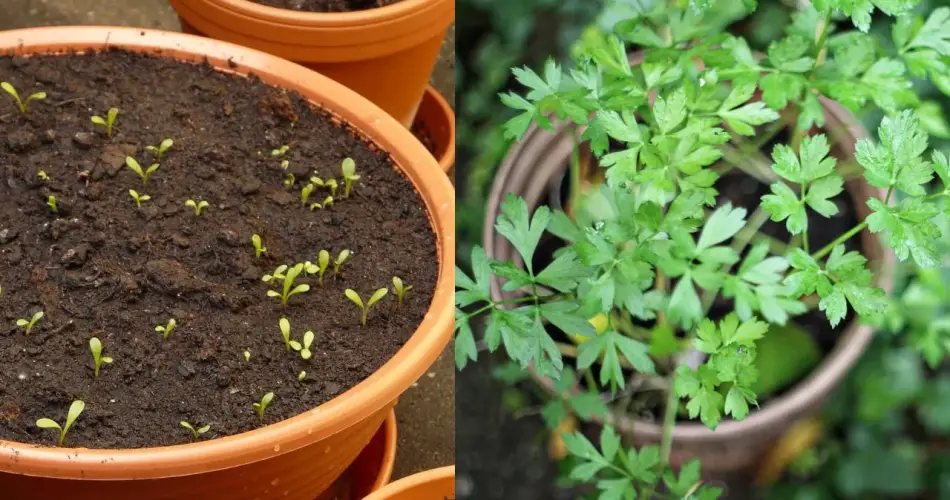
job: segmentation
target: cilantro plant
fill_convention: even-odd
[[[283,306],[287,306],[290,298],[295,295],[311,291],[309,284],[301,284],[294,286],[295,279],[304,271],[304,264],[300,263],[285,269],[287,274],[280,277],[268,275],[263,278],[266,282],[282,280],[283,284],[282,292],[271,290],[267,290],[267,297],[280,298]],[[283,272],[279,267],[276,273]]]
[[[626,15],[608,32],[588,31],[576,45],[570,70],[550,60],[539,74],[526,67],[512,70],[527,92],[501,95],[502,102],[519,113],[503,127],[508,138],[520,139],[532,124],[553,131],[556,120],[567,125],[563,132],[585,142],[604,176],[604,184],[580,191],[579,147],[571,166],[571,213],[542,206],[531,212],[526,201],[510,193],[502,202],[494,230],[512,245],[521,262],[491,260],[478,246],[471,252],[472,276],[456,269],[456,361],[461,370],[483,350],[503,350],[518,365],[558,381],[573,362],[580,381],[617,411],[625,412],[641,383],[665,390],[665,397],[653,403],[664,431],[659,446],[624,451],[608,426],[598,448],[578,434],[564,438],[569,452],[581,462],[571,476],[596,483],[604,498],[652,498],[661,481],[678,498],[718,498],[719,491],[701,486],[697,462],[674,475],[668,468],[674,426],[680,411],[714,430],[723,418],[744,419],[757,405],[757,342],[769,334],[770,325],[785,325],[813,309],[825,316],[830,327],[839,327],[851,312],[863,320],[878,320],[888,307],[884,291],[876,287],[874,270],[857,248],[857,236],[866,228],[893,249],[898,259],[927,268],[940,262],[935,242],[944,236],[942,206],[950,193],[950,164],[943,153],[926,154],[929,139],[920,121],[910,76],[950,82],[950,7],[936,8],[925,20],[909,12],[916,2],[821,0],[800,2],[784,37],[773,42],[762,57],[755,56],[744,39],[722,31],[723,21],[752,15],[756,1],[683,0],[671,2],[624,2]],[[859,140],[853,157],[832,154],[838,130],[826,130],[822,98],[834,100],[856,113],[872,107],[885,115],[874,139]],[[841,204],[866,205],[872,213],[817,249],[810,221],[838,218]],[[733,171],[767,185],[768,195],[748,201],[752,214],[720,195],[718,179]],[[878,44],[867,34],[875,7],[890,17],[893,46]],[[535,263],[536,251],[546,231],[567,242],[544,267]],[[881,198],[852,199],[844,191],[846,181],[866,182],[881,191]],[[789,241],[780,240],[763,230],[769,220],[785,225]],[[471,321],[485,317],[485,338],[476,341]],[[490,293],[493,278],[514,297],[499,299]],[[627,54],[639,50],[643,61],[632,65]]]

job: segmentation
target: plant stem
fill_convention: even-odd
[[[812,255],[814,259],[818,260],[822,258],[832,251],[834,247],[842,244],[867,227],[868,223],[864,221],[854,227],[846,233],[845,233]]]
[[[580,203],[581,191],[581,176],[580,145],[578,140],[576,127],[571,129],[572,149],[570,159],[570,177],[571,181],[570,198],[568,204]],[[566,203],[563,208],[566,212],[568,208]]]
[[[807,213],[806,216],[806,225],[803,231],[802,238],[802,244],[803,250],[807,253],[809,253],[809,243],[807,223]],[[806,196],[806,183],[802,182],[800,185],[800,200],[804,208]]]

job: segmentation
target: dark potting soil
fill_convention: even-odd
[[[249,0],[256,3],[268,6],[285,9],[308,12],[347,12],[374,9],[397,3],[402,0]]]
[[[424,123],[417,121],[412,124],[411,130],[414,135],[426,148],[434,157],[437,153],[437,146],[432,138],[430,133]]]
[[[359,383],[392,357],[422,321],[433,294],[437,271],[436,242],[420,198],[389,158],[295,94],[280,91],[255,79],[226,75],[207,65],[194,65],[119,51],[97,54],[0,59],[0,80],[12,82],[22,95],[45,90],[49,98],[31,103],[28,115],[21,115],[4,93],[0,105],[0,275],[0,439],[48,445],[55,442],[55,432],[36,428],[35,421],[43,416],[62,422],[72,400],[84,400],[87,408],[67,437],[68,447],[133,448],[187,443],[192,437],[178,422],[212,426],[203,439],[249,431],[262,425],[251,405],[269,391],[276,393],[263,422],[273,423],[312,409]],[[292,297],[287,308],[266,295],[269,286],[260,279],[281,264],[316,260],[320,249],[354,252],[337,280],[328,273],[322,286],[309,277],[310,292]],[[339,177],[342,158],[354,158],[360,176],[349,199],[338,199],[330,209],[310,212],[300,204],[300,182],[291,190],[282,186],[287,173],[270,151],[287,144],[290,171],[299,179]],[[358,310],[343,294],[350,287],[366,298],[376,289],[390,286],[393,275],[414,286],[400,310],[391,292],[370,314],[367,327],[360,327]],[[144,148],[167,138],[176,141],[147,185],[123,163],[129,154],[146,167],[155,157]],[[289,318],[295,340],[311,329],[316,337],[309,362],[286,350],[278,326],[281,317]],[[97,336],[113,361],[94,379],[88,341]],[[90,114],[104,115],[111,106],[120,109],[113,139],[90,123]],[[46,313],[29,337],[13,323],[38,311]],[[154,328],[174,317],[179,325],[166,342]],[[183,204],[188,198],[210,202],[200,217]],[[268,252],[256,260],[250,239],[260,234]],[[152,196],[137,209],[128,190]],[[58,199],[58,215],[45,204],[50,194]],[[318,189],[312,198],[319,202],[328,194]],[[50,180],[39,179],[41,168]]]

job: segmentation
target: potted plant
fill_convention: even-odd
[[[11,358],[5,362],[0,485],[17,498],[260,498],[313,499],[343,473],[378,430],[398,398],[436,359],[449,339],[451,281],[453,210],[451,185],[411,133],[363,97],[300,66],[254,50],[189,35],[128,28],[62,27],[0,32],[6,144],[2,192],[4,273],[0,299],[10,322],[0,339]],[[376,238],[382,224],[394,228],[388,239]],[[400,238],[398,226],[412,231],[410,239]]]
[[[447,30],[454,20],[454,1],[445,0],[169,0],[181,19],[183,30],[251,47],[300,63],[353,89],[388,112],[407,127],[411,125],[435,64]]]
[[[801,7],[787,36],[773,43],[764,59],[756,58],[743,39],[721,32],[721,19],[734,2],[679,2],[632,8],[607,34],[588,31],[575,48],[574,66],[568,73],[550,61],[540,75],[526,68],[514,70],[527,95],[505,94],[502,100],[521,114],[505,125],[509,136],[526,138],[514,148],[495,185],[494,229],[486,229],[485,248],[472,252],[473,277],[457,271],[456,353],[460,369],[481,350],[502,350],[525,369],[532,369],[556,399],[544,412],[555,423],[568,412],[605,423],[599,448],[581,434],[566,434],[567,449],[577,460],[574,479],[598,482],[598,489],[652,497],[662,476],[666,490],[680,496],[698,492],[699,458],[707,470],[722,472],[750,464],[797,419],[813,411],[852,366],[871,337],[871,329],[856,322],[883,314],[893,256],[925,266],[936,264],[941,201],[948,194],[946,157],[924,155],[928,141],[914,112],[915,101],[905,64],[918,76],[943,75],[947,68],[920,66],[919,59],[939,56],[946,47],[935,43],[948,10],[938,8],[927,20],[904,14],[894,26],[895,51],[884,54],[865,34],[831,23],[840,10],[834,1]],[[768,366],[757,359],[777,350],[775,339],[820,347],[822,362],[793,386],[761,398],[760,377]],[[867,138],[834,100],[853,110],[876,104],[886,115],[875,140]],[[570,163],[570,214],[544,206],[542,200]],[[585,190],[582,140],[600,165],[606,183]],[[488,316],[484,340],[476,342],[470,323],[478,315]],[[643,63],[630,65],[627,50],[646,47]],[[844,8],[863,31],[870,21],[861,12]],[[621,435],[628,437],[637,448],[618,454]],[[667,467],[684,465],[681,477]],[[719,495],[712,489],[699,498]]]
[[[444,500],[455,500],[455,466],[448,466],[442,468],[430,470],[401,479],[388,485],[368,496],[365,500],[419,500],[423,499]]]

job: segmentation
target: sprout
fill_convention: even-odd
[[[330,197],[335,196],[338,188],[338,184],[336,180],[331,178],[325,181],[318,177],[311,177],[310,182],[320,187],[327,187],[330,191]]]
[[[253,403],[253,407],[254,407],[261,421],[265,420],[264,419],[264,414],[267,407],[270,404],[274,397],[274,392],[267,392],[262,398],[260,402]]]
[[[39,170],[38,175],[39,178],[44,181],[50,181],[50,177],[48,175],[44,170]]]
[[[283,160],[282,159],[281,165],[280,163],[282,169],[286,171],[289,167],[289,160],[285,160],[287,159]]]
[[[301,193],[301,204],[305,206],[309,198],[316,186],[311,183],[303,187]],[[312,211],[312,205],[311,208]]]
[[[323,277],[329,265],[330,257],[330,253],[326,250],[321,250],[318,255],[318,266],[315,272],[318,274],[319,282],[322,286],[323,281]]]
[[[262,238],[258,235],[253,233],[251,240],[255,250],[255,254],[256,258],[260,258],[262,254],[267,252],[267,248],[263,247]]]
[[[291,329],[289,320],[285,318],[281,318],[279,322],[279,326],[282,336],[284,340],[286,349],[288,352],[292,349],[298,352],[301,348],[301,346],[298,342],[291,339]]]
[[[203,427],[196,429],[190,424],[186,421],[180,421],[180,425],[190,430],[193,436],[194,440],[198,440],[202,434],[206,433],[210,430],[211,426],[210,425],[206,425]]]
[[[297,379],[299,380],[297,381],[303,381],[306,377],[307,374],[306,371],[301,371],[298,375]]]
[[[111,138],[113,135],[113,129],[119,110],[113,107],[108,110],[106,119],[97,115],[93,115],[91,118],[92,123],[96,125],[104,126],[106,130],[107,136]]]
[[[34,327],[40,319],[44,318],[44,313],[40,311],[34,314],[30,320],[22,319],[16,319],[16,326],[21,328],[25,327],[25,331],[26,335],[29,335]]]
[[[176,319],[172,318],[168,320],[167,325],[160,325],[155,327],[155,331],[163,334],[163,340],[167,340],[168,338],[177,326]]]
[[[348,249],[343,249],[340,253],[334,262],[334,277],[337,277],[339,275],[342,264],[350,257],[351,253]]]
[[[279,265],[273,272],[273,274],[268,274],[263,276],[262,280],[272,285],[277,283],[280,281],[285,279],[285,271],[288,269],[288,265]]]
[[[343,198],[348,199],[349,198],[353,182],[360,179],[360,176],[355,174],[355,162],[350,157],[343,160],[341,168],[344,180],[344,193]]]
[[[98,378],[100,368],[103,363],[110,364],[113,362],[113,358],[106,356],[102,356],[103,347],[101,342],[98,338],[94,337],[89,340],[89,345],[94,361],[94,376]]]
[[[412,290],[413,286],[405,286],[401,278],[397,277],[393,277],[393,280],[392,280],[394,292],[397,297],[397,303],[398,307],[401,307],[404,300],[405,295],[408,291]]]
[[[141,204],[143,201],[147,201],[151,199],[150,195],[144,194],[140,195],[137,191],[129,189],[129,194],[134,200],[136,204],[137,208],[141,208]]]
[[[193,208],[196,216],[200,216],[203,209],[210,206],[207,201],[203,201],[196,202],[190,199],[185,202],[184,206]]]
[[[251,357],[251,353],[249,350],[245,350],[243,354],[246,362],[249,362]]]
[[[304,264],[300,263],[288,269],[283,281],[283,293],[279,293],[273,290],[268,290],[267,295],[269,297],[281,297],[282,305],[286,306],[290,298],[294,295],[307,292],[311,289],[308,284],[303,284],[293,287],[294,281],[297,277],[304,269]]]
[[[271,156],[276,157],[285,155],[289,149],[289,145],[283,145],[278,149],[273,149],[271,152]]]
[[[125,163],[127,167],[138,175],[143,181],[143,185],[147,185],[150,177],[153,174],[159,169],[160,165],[156,163],[151,164],[144,172],[141,166],[134,157],[128,156]]]
[[[54,214],[58,213],[58,209],[57,202],[55,196],[51,195],[49,195],[48,199],[46,204],[48,205]]]
[[[329,207],[333,205],[334,200],[332,196],[327,196],[324,200],[322,204],[320,203],[314,203],[310,205],[310,211],[312,211],[316,208],[324,209]]]
[[[63,446],[67,432],[78,418],[85,408],[85,404],[82,400],[77,400],[72,402],[66,417],[65,423],[62,427],[56,422],[47,418],[42,418],[36,421],[36,426],[45,429],[57,429],[59,432],[59,446]]]
[[[284,186],[287,188],[291,188],[295,183],[295,177],[292,173],[288,173],[287,177],[284,182]]]
[[[300,351],[301,357],[305,360],[309,360],[312,356],[312,352],[310,348],[314,340],[314,334],[311,330],[304,333],[303,344],[300,349],[294,349]]]
[[[0,82],[0,88],[11,96],[14,100],[22,114],[27,114],[29,103],[34,100],[41,100],[46,99],[47,95],[46,92],[38,92],[30,95],[25,100],[21,100],[20,96],[13,86],[8,82]]]
[[[359,307],[362,313],[361,321],[361,325],[365,326],[367,322],[368,314],[372,307],[388,294],[388,289],[382,288],[374,292],[365,305],[357,292],[351,289],[346,289],[345,292],[346,297]]]
[[[174,141],[170,138],[166,138],[157,146],[147,146],[145,149],[155,154],[156,158],[159,160],[161,160],[165,153],[174,145]]]

